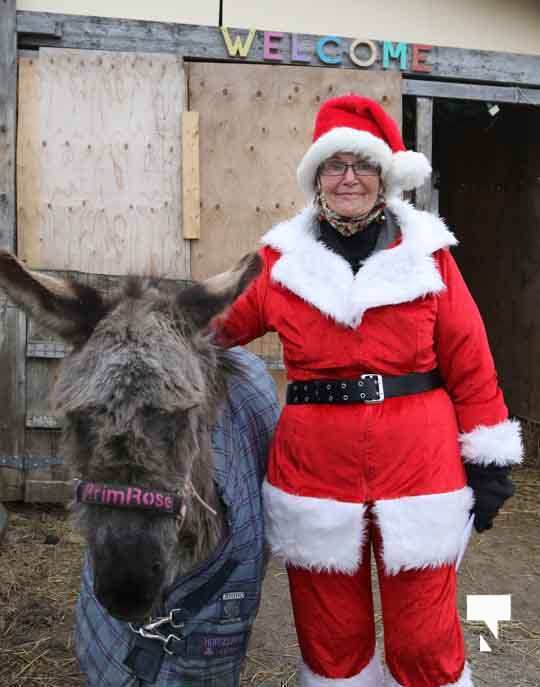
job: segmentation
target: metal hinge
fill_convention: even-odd
[[[58,430],[62,428],[62,419],[55,416],[49,415],[34,415],[28,414],[26,417],[26,427],[30,429],[43,429]]]
[[[15,456],[8,456],[0,455],[0,468],[5,467],[24,471],[41,469],[55,465],[64,465],[64,460],[59,456],[37,456],[33,455]]]
[[[61,359],[65,357],[72,349],[71,347],[59,342],[35,341],[30,341],[27,343],[26,354],[27,358],[38,358]]]

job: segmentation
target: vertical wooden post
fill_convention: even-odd
[[[200,239],[200,169],[199,146],[199,112],[185,111],[182,115],[182,178],[183,232],[183,239]]]
[[[416,102],[416,147],[417,151],[423,153],[431,163],[433,158],[433,99],[426,97],[417,97]],[[432,198],[433,193],[432,177],[424,183],[424,185],[416,190],[416,208],[430,211],[438,209],[433,207]]]
[[[0,0],[0,247],[15,251],[15,215],[15,158],[16,136],[17,82],[17,42],[16,19],[16,0]]]
[[[16,160],[17,82],[17,53],[16,0],[0,0],[0,248],[16,251]],[[24,455],[25,381],[25,344],[26,318],[22,312],[0,294],[0,404],[2,411],[0,422],[0,458],[15,462]],[[23,472],[12,467],[0,468],[0,500],[14,500],[22,498]]]

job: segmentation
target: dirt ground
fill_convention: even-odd
[[[474,535],[460,570],[459,605],[476,687],[540,687],[540,471],[527,469],[513,472],[518,489],[516,496],[499,515],[494,529],[482,535]],[[11,520],[6,537],[0,548],[0,687],[83,687],[84,681],[78,671],[72,643],[73,611],[77,595],[83,543],[71,530],[64,509],[11,505]],[[297,686],[296,669],[299,653],[290,610],[286,573],[274,561],[269,568],[264,587],[263,601],[251,641],[242,682],[243,687],[293,687]],[[499,639],[494,638],[483,623],[466,621],[466,598],[468,594],[512,594],[512,621],[500,623]],[[480,635],[486,640],[492,652],[479,652]],[[382,622],[377,608],[377,628],[382,643]]]

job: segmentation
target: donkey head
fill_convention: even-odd
[[[181,518],[157,511],[117,508],[112,501],[96,505],[73,503],[76,520],[87,541],[93,568],[95,595],[114,617],[133,620],[145,618],[158,603],[174,578],[206,557],[221,538],[224,519],[214,484],[209,426],[214,422],[225,388],[226,375],[232,368],[225,351],[214,343],[207,325],[236,299],[261,269],[258,255],[247,256],[231,271],[179,291],[139,280],[131,280],[123,291],[106,298],[92,288],[70,281],[63,281],[27,270],[13,255],[0,250],[0,285],[15,303],[74,346],[73,351],[64,361],[55,388],[54,400],[59,411],[64,415],[63,454],[79,478],[97,484],[128,485],[155,493],[180,491],[183,501]]]

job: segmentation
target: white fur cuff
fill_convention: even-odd
[[[404,570],[420,569],[452,564],[456,561],[469,518],[469,512],[473,505],[473,492],[469,486],[453,492],[407,497],[377,501],[373,507],[381,533],[383,545],[383,557],[386,573],[392,575]]]
[[[443,685],[442,687],[474,687],[470,667],[466,661],[463,672],[458,681],[450,684]],[[388,671],[388,676],[385,683],[385,687],[402,687],[392,676]]]
[[[507,420],[489,427],[481,425],[477,427],[471,432],[460,435],[461,450],[464,462],[481,465],[493,464],[500,467],[513,465],[521,463],[523,458],[523,448],[521,434],[521,426],[518,420]]]
[[[350,678],[339,678],[335,679],[323,677],[312,672],[306,664],[302,662],[299,671],[299,687],[383,687],[384,674],[381,661],[378,653],[375,653],[369,664],[358,674]]]
[[[336,571],[354,574],[360,564],[362,547],[365,539],[365,506],[360,503],[339,502],[334,500],[299,496],[282,491],[265,481],[263,487],[266,527],[266,537],[274,554],[293,566],[320,571]]]

